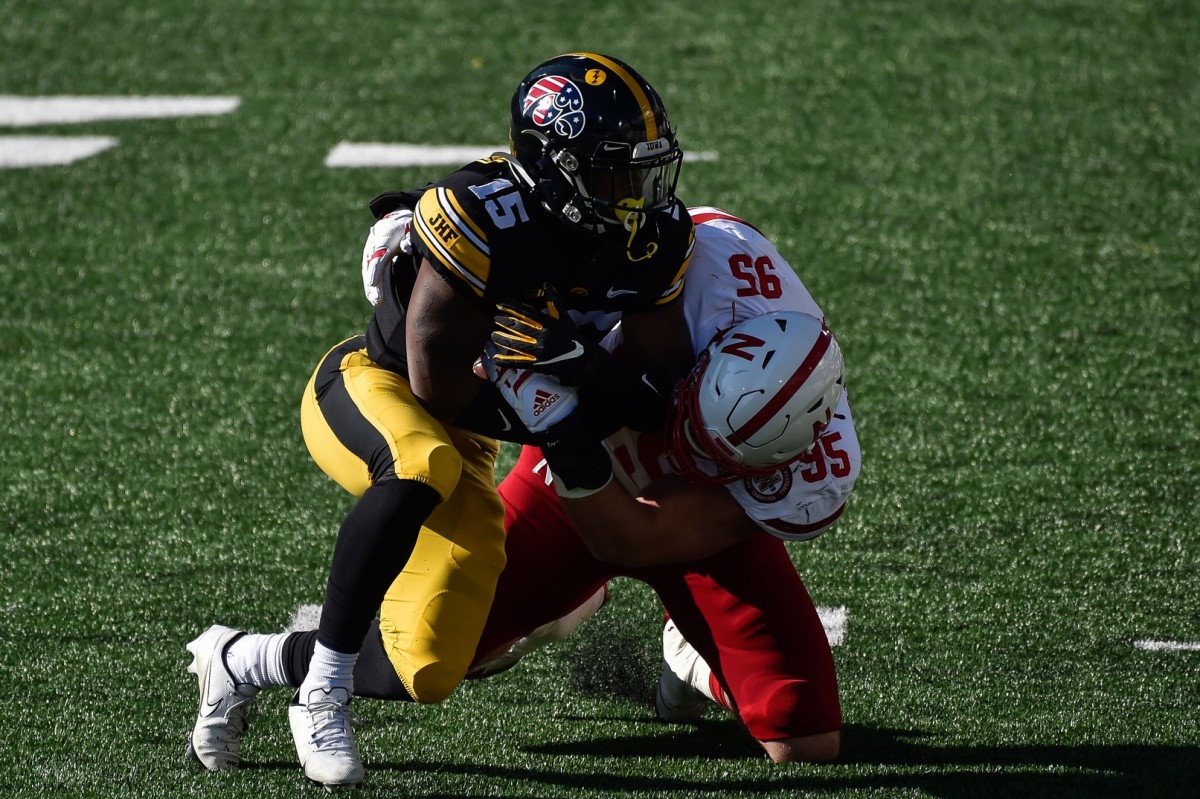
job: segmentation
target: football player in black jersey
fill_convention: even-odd
[[[421,190],[380,195],[370,205],[377,218],[407,207],[415,212],[406,246],[383,253],[383,291],[366,334],[334,346],[319,363],[304,393],[301,412],[305,441],[317,465],[358,499],[338,531],[319,630],[314,635],[281,639],[278,661],[307,661],[307,674],[288,713],[300,763],[309,780],[331,787],[359,784],[364,771],[349,727],[354,665],[366,634],[378,635],[406,694],[417,702],[440,702],[460,683],[470,665],[505,560],[503,510],[493,479],[499,438],[570,451],[572,437],[599,438],[611,431],[601,419],[532,435],[491,384],[472,371],[490,335],[496,302],[534,300],[552,285],[556,311],[602,334],[622,317],[629,355],[663,378],[609,389],[611,405],[637,410],[639,392],[671,384],[691,367],[692,349],[680,299],[695,237],[690,216],[674,194],[682,155],[659,95],[638,73],[614,57],[574,52],[538,65],[519,85],[512,99],[510,152],[474,162]],[[232,682],[221,655],[240,633],[216,625],[190,644],[201,693],[200,712],[189,743],[189,753],[209,770],[238,766],[240,737],[257,688]],[[612,474],[608,466],[566,457],[556,471],[571,491],[598,491]],[[381,624],[370,624],[382,605]],[[564,369],[575,353],[563,352]]]

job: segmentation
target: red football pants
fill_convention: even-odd
[[[564,513],[555,492],[533,468],[543,459],[539,450],[525,446],[515,467],[498,488],[505,506],[507,560],[477,652],[478,658],[573,610],[613,577],[626,576],[645,582],[654,589],[682,634],[706,661],[732,701],[741,720],[757,741],[775,741],[841,729],[842,719],[832,652],[818,615],[782,541],[763,532],[708,559],[687,564],[622,570],[592,557]]]

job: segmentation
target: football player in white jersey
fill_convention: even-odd
[[[838,756],[842,720],[832,653],[815,608],[782,541],[810,539],[828,530],[842,513],[859,472],[861,455],[844,385],[840,347],[823,323],[823,314],[789,264],[762,234],[746,222],[713,208],[693,208],[697,242],[684,300],[699,363],[677,390],[665,434],[621,430],[605,441],[615,476],[601,490],[550,489],[556,456],[528,446],[499,489],[506,506],[507,560],[477,655],[482,674],[508,666],[540,640],[559,638],[599,606],[607,580],[620,575],[642,580],[655,588],[670,617],[664,629],[664,661],[656,705],[663,721],[696,720],[709,698],[735,713],[774,761],[826,761]],[[558,385],[551,377],[492,366],[491,375],[527,424],[546,429],[569,417],[587,391]],[[551,360],[568,345],[549,341],[519,310],[492,339],[523,356]],[[521,639],[535,624],[546,626],[536,635]],[[619,339],[605,342],[619,352]]]
[[[696,243],[684,299],[699,363],[662,409],[669,424],[651,410],[644,415],[661,433],[623,429],[608,438],[598,458],[554,451],[554,430],[591,404],[614,399],[612,387],[588,386],[590,379],[626,387],[639,373],[620,374],[621,361],[567,334],[554,340],[527,328],[508,358],[532,367],[582,378],[578,389],[546,374],[503,367],[494,347],[484,367],[527,427],[547,443],[542,449],[527,446],[499,489],[505,508],[507,562],[474,657],[471,676],[487,676],[506,668],[541,643],[563,637],[603,604],[609,579],[627,575],[651,585],[669,614],[663,632],[664,661],[655,708],[663,721],[693,721],[711,700],[734,712],[774,761],[828,761],[838,755],[842,719],[833,659],[820,619],[784,545],[784,539],[805,540],[827,531],[841,514],[859,471],[860,455],[843,383],[841,349],[821,319],[821,312],[785,258],[750,224],[712,208],[694,208]],[[250,636],[233,630],[219,654],[195,649],[197,671],[220,676],[223,702],[237,709],[211,733],[235,751],[250,719],[248,708],[261,688],[302,684],[316,631]],[[385,699],[410,699],[389,657],[378,619],[368,632],[354,674],[357,695]],[[580,465],[607,467],[611,480],[588,479],[588,489],[560,475]],[[364,286],[371,288],[369,252],[364,254]],[[604,344],[620,352],[619,331]]]

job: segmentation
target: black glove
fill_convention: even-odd
[[[547,307],[543,309],[524,303],[498,303],[491,340],[498,350],[491,358],[498,366],[520,368],[553,376],[565,385],[576,386],[588,362],[603,350],[597,343],[582,335],[573,322],[565,316],[559,316],[552,291],[546,291]]]
[[[552,475],[557,493],[564,498],[580,498],[588,496],[601,490],[613,479],[612,463],[609,454],[597,436],[594,422],[586,408],[580,406],[563,421],[548,428],[536,438]]]

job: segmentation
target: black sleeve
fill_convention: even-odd
[[[482,387],[468,405],[452,422],[456,426],[473,433],[500,440],[523,444],[535,443],[535,437],[522,422],[505,400],[499,389],[492,383],[481,380]]]
[[[644,432],[660,432],[664,427],[670,406],[671,394],[675,381],[664,370],[639,368],[636,364],[619,359],[601,349],[588,363],[580,377],[579,388],[580,402],[595,416],[602,420],[603,426],[615,430],[621,427],[627,427]]]

